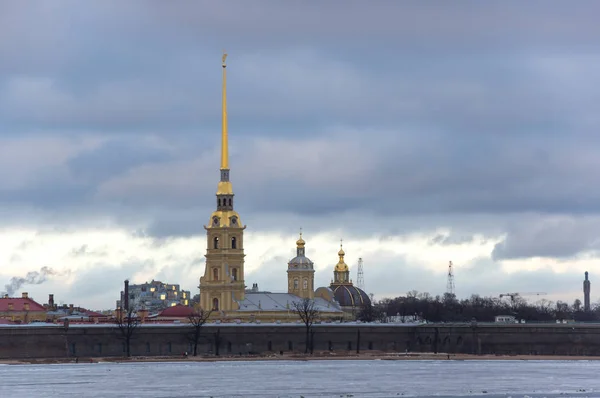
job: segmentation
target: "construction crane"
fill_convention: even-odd
[[[508,297],[510,297],[512,303],[514,304],[516,297],[529,296],[537,295],[536,296],[546,295],[548,293],[540,292],[536,292],[522,293],[516,292],[514,293],[504,293],[499,295],[499,298]]]

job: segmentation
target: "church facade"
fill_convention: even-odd
[[[339,279],[336,265],[334,280],[340,282],[329,287],[314,288],[314,263],[305,255],[306,243],[302,237],[302,232],[296,243],[296,257],[290,260],[287,267],[288,285],[287,293],[259,292],[255,284],[256,289],[246,290],[244,271],[244,232],[246,228],[235,208],[234,192],[230,178],[228,140],[226,82],[226,53],[222,60],[222,119],[220,179],[218,183],[216,195],[216,209],[211,215],[205,228],[207,241],[206,262],[204,274],[200,277],[200,308],[206,311],[213,310],[211,318],[226,321],[237,321],[258,320],[267,322],[280,321],[297,322],[298,318],[293,306],[304,299],[311,299],[322,320],[340,320],[350,318],[348,306],[338,301],[351,285],[346,265],[346,280]],[[359,300],[351,300],[347,303],[359,303]],[[335,293],[343,287],[339,295]]]

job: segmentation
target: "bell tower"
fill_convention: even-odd
[[[244,279],[244,267],[243,232],[246,227],[242,223],[238,214],[234,209],[234,196],[230,176],[230,171],[228,161],[228,136],[226,86],[226,52],[222,58],[222,135],[220,176],[216,196],[216,210],[212,214],[208,224],[204,227],[207,232],[207,242],[206,263],[204,275],[200,279],[200,305],[202,309],[227,312],[238,310],[240,301],[244,299],[245,286]]]
[[[314,264],[305,254],[305,242],[302,237],[302,232],[300,232],[300,236],[296,243],[297,245],[296,256],[288,262],[288,293],[293,294],[299,297],[313,299],[314,297]]]

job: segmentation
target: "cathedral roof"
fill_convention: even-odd
[[[333,283],[330,287],[333,291],[336,301],[343,307],[361,307],[365,305],[370,305],[371,301],[368,295],[364,291],[357,287],[353,285],[347,284],[337,284]]]
[[[246,293],[244,300],[241,301],[239,311],[279,311],[286,312],[294,309],[293,304],[295,302],[299,302],[303,299],[293,294],[285,293]],[[343,312],[335,302],[330,302],[322,298],[316,297],[314,298],[315,308],[321,312]]]

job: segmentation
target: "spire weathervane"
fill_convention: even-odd
[[[222,63],[223,70],[222,93],[222,142],[221,165],[221,170],[229,170],[228,161],[228,146],[227,111],[226,84],[226,63],[227,53],[223,50]]]

